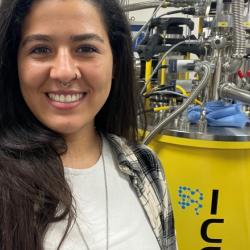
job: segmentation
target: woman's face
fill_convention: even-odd
[[[34,2],[30,12],[25,19],[23,24],[21,41],[18,53],[18,68],[21,92],[27,105],[40,122],[49,128],[64,135],[84,133],[88,133],[89,129],[93,129],[95,116],[107,100],[111,87],[113,64],[113,58],[108,36],[98,9],[93,5],[86,1],[80,0],[40,0]],[[63,86],[62,82],[66,82],[68,86]],[[73,78],[77,75],[77,79]]]

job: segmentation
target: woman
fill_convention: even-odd
[[[129,27],[122,11],[115,0],[2,0],[0,12],[0,103],[0,221],[0,250],[81,249],[109,249],[113,250],[134,249],[176,249],[172,211],[160,163],[151,151],[144,146],[138,144],[133,64]]]

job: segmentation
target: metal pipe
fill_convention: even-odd
[[[217,0],[216,5],[216,16],[215,19],[217,23],[219,19],[220,21],[221,14],[223,10],[223,0]]]
[[[245,56],[246,52],[246,35],[244,25],[243,26],[244,20],[244,0],[232,0],[232,4],[233,24],[233,58],[242,58]]]
[[[184,111],[196,98],[201,91],[206,87],[210,77],[211,71],[211,64],[208,62],[199,62],[199,63],[201,67],[204,71],[204,73],[199,85],[196,88],[191,94],[187,100],[177,109],[167,117],[158,124],[146,137],[143,142],[144,144],[148,144],[166,125],[168,123],[174,119]]]
[[[213,76],[213,78],[211,82],[211,87],[209,89],[209,99],[212,100],[218,100],[218,88],[221,80],[222,66],[222,50],[219,50],[218,53],[218,55],[215,67],[215,72]]]
[[[192,6],[200,2],[200,0],[168,0],[169,6],[174,7],[181,7]]]
[[[232,58],[222,66],[225,72],[228,72],[232,74],[236,73],[237,71],[241,66],[243,62],[243,59],[246,54],[246,34],[245,29],[243,24],[244,22],[244,0],[232,0],[232,4],[233,24],[233,51]]]
[[[137,3],[127,5],[123,5],[122,7],[125,12],[134,11],[145,9],[152,8],[156,8],[161,4],[162,4],[161,7],[167,7],[167,2],[157,1],[151,2],[153,1],[149,1],[145,2]]]
[[[224,83],[219,89],[219,93],[221,98],[227,98],[240,101],[244,103],[250,104],[250,92],[248,91],[237,88],[235,84],[231,83]]]

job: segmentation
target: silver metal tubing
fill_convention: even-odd
[[[174,7],[181,7],[192,6],[198,3],[199,3],[200,0],[168,0],[169,4],[169,6]]]
[[[218,55],[215,67],[215,72],[213,76],[213,78],[211,84],[211,88],[209,88],[209,99],[212,100],[218,100],[218,87],[220,83],[221,79],[222,67],[222,50],[219,50],[218,53]]]
[[[209,81],[209,80],[211,73],[211,65],[209,62],[203,61],[205,62],[199,62],[201,69],[205,70],[204,71],[203,76],[201,80],[199,85],[196,88],[191,94],[187,100],[178,108],[176,110],[163,120],[157,125],[155,127],[146,137],[143,142],[144,144],[148,144],[168,123],[174,119],[184,111],[194,100],[198,95],[206,86]]]
[[[244,20],[244,15],[243,17],[244,11],[244,0],[232,0],[233,25],[233,53],[232,58],[223,65],[223,69],[227,72],[231,73],[232,74],[236,73],[241,66],[243,62],[243,58],[246,54],[246,34],[245,29],[243,24]]]
[[[161,3],[161,7],[167,7],[167,3],[166,2],[162,4],[162,3],[162,1],[145,1],[147,2],[136,3],[122,6],[122,7],[125,12],[141,10],[151,8],[157,8]]]
[[[245,56],[246,52],[246,38],[245,29],[243,24],[244,20],[244,0],[232,0],[233,23],[234,28],[233,29],[233,39],[234,51],[233,58],[242,58]]]
[[[244,103],[250,104],[250,92],[248,91],[237,88],[235,84],[231,83],[224,83],[219,89],[219,93],[221,98],[227,98],[240,101]]]
[[[215,18],[217,23],[219,19],[220,21],[221,14],[223,10],[223,0],[217,0],[216,3],[216,17]]]

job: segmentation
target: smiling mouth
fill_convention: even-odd
[[[47,93],[47,95],[50,100],[62,103],[71,103],[76,102],[82,99],[87,93],[85,92],[86,93],[70,94],[59,94],[51,93]]]

